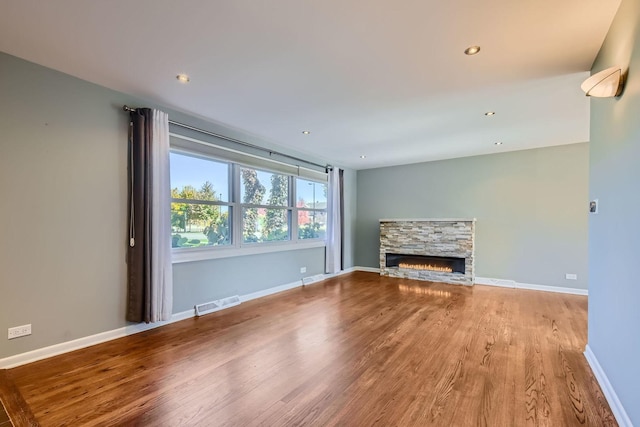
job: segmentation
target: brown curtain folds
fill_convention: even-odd
[[[129,244],[127,261],[128,267],[127,320],[134,322],[156,322],[170,319],[172,314],[173,296],[171,253],[170,241],[171,237],[171,229],[169,159],[170,152],[168,115],[162,111],[147,109],[140,109],[131,113],[129,141]]]
[[[344,209],[344,170],[339,168],[339,183],[340,193],[339,197],[340,213],[340,271],[344,270],[344,244],[345,240],[344,235],[344,220],[345,216]]]
[[[150,194],[151,180],[151,164],[150,160],[151,146],[151,109],[139,109],[130,113],[129,145],[129,242],[127,259],[128,267],[128,287],[126,320],[133,322],[150,322],[151,286],[151,257],[147,254],[151,247],[151,238],[150,225],[152,218]]]

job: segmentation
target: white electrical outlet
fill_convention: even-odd
[[[27,324],[27,325],[18,326],[18,327],[9,328],[8,331],[8,339],[12,339],[24,336],[31,335],[32,331],[31,328],[31,324]]]
[[[567,273],[565,276],[566,279],[569,280],[577,280],[577,274],[571,274]]]
[[[300,273],[306,273],[307,270],[306,267],[301,267],[300,269]]]

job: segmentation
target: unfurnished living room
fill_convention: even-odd
[[[0,326],[8,335],[0,340],[0,426],[640,426],[640,288],[631,267],[638,263],[640,234],[640,0],[416,1],[157,1],[3,0],[0,4]]]

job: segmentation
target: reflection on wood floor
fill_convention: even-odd
[[[333,426],[464,426],[583,425],[596,426],[617,425],[583,354],[587,336],[587,297],[581,296],[480,286],[468,287],[382,277],[373,273],[357,272],[239,305],[230,309],[123,338],[7,371],[5,381],[15,388],[41,426],[83,425],[206,426]]]

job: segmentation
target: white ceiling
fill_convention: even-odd
[[[135,95],[239,129],[271,143],[338,164],[358,169],[589,141],[589,101],[580,90],[621,0],[447,0],[338,0],[228,0],[121,0],[99,1],[75,0],[0,0],[0,50],[113,89]],[[471,44],[483,47],[479,55],[465,56],[462,51]],[[180,85],[174,77],[181,72],[189,73],[192,83]],[[497,111],[494,117],[484,117],[485,111]]]

